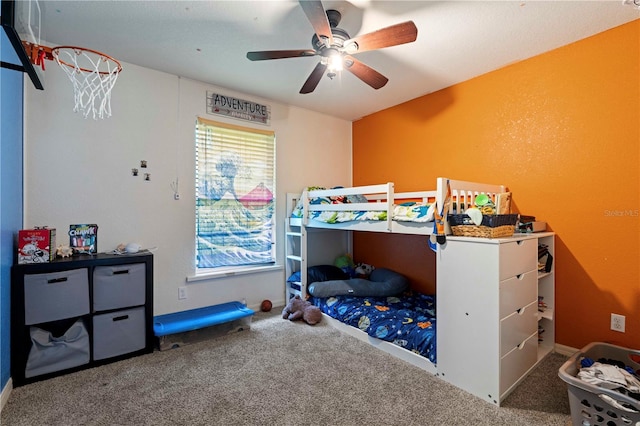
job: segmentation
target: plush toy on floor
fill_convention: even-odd
[[[321,321],[322,317],[322,314],[319,308],[307,301],[302,300],[299,296],[292,297],[283,310],[282,315],[283,319],[288,319],[292,321],[302,319],[310,325],[314,325]]]

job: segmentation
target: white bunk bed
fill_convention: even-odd
[[[328,232],[334,235],[340,235],[333,251],[327,245],[333,244],[322,238],[309,237],[329,230],[381,232],[431,236],[435,234],[433,220],[416,223],[395,220],[394,207],[406,201],[414,201],[428,203],[436,203],[436,209],[440,210],[449,192],[451,203],[449,214],[463,213],[467,207],[471,206],[476,195],[483,193],[495,198],[497,194],[506,192],[505,186],[438,178],[435,189],[415,192],[394,193],[394,183],[347,188],[324,190],[306,190],[299,194],[287,194],[286,245],[286,301],[298,294],[301,298],[308,298],[307,270],[309,266],[325,263],[332,264],[336,256],[351,252],[351,232]],[[343,323],[325,314],[325,320],[338,329],[418,367],[434,375],[438,375],[437,365],[425,357],[389,342],[372,337],[358,328]],[[311,216],[313,211],[326,211],[337,212],[354,210],[380,212],[386,213],[386,220],[328,223],[312,219]],[[363,203],[329,204],[314,204],[311,200],[321,197],[347,196],[348,195],[360,195],[366,197],[369,202]],[[302,217],[291,217],[291,213],[302,205]],[[300,273],[299,281],[288,280],[295,271]],[[451,234],[444,216],[446,233]],[[319,240],[319,245],[309,242]],[[319,257],[313,255],[322,252]]]
[[[395,193],[393,183],[345,188],[317,190],[305,190],[300,194],[287,194],[287,215],[286,221],[287,239],[287,278],[295,271],[301,271],[301,278],[297,288],[292,289],[287,286],[287,300],[297,294],[304,298],[308,298],[306,269],[310,265],[307,258],[309,248],[306,237],[309,229],[324,229],[348,231],[362,231],[430,236],[435,234],[434,220],[416,222],[396,220],[394,213],[396,207],[408,201],[417,201],[424,204],[431,203],[440,212],[448,192],[450,191],[451,203],[450,214],[463,213],[466,208],[472,205],[475,196],[482,193],[494,198],[497,194],[506,192],[506,186],[455,180],[441,177],[436,179],[436,188],[431,190]],[[332,223],[315,220],[310,217],[313,212],[344,212],[347,211],[383,212],[387,220],[360,220]],[[365,197],[368,203],[313,204],[312,199],[354,195]],[[348,242],[346,246],[333,253],[334,256],[352,251]],[[291,213],[301,204],[302,217],[291,217]],[[450,235],[450,231],[445,214],[445,232]],[[327,263],[334,263],[332,259]]]

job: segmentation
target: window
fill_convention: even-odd
[[[196,263],[197,269],[257,265],[275,262],[274,214],[275,210],[275,132],[248,128],[198,118],[196,125]]]

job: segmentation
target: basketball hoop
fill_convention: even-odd
[[[100,52],[85,48],[70,46],[59,46],[51,49],[51,54],[73,83],[75,104],[73,112],[81,111],[85,119],[91,112],[95,120],[98,116],[100,119],[111,117],[111,92],[122,69],[120,63],[113,58]]]

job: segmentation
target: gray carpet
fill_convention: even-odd
[[[249,330],[166,351],[162,351],[24,386],[14,389],[0,417],[2,426],[67,425],[420,425],[568,425],[570,420],[566,386],[556,375],[566,357],[555,354],[549,356],[510,396],[499,409],[435,377],[336,330],[324,321],[316,326],[282,320],[277,309],[270,313],[257,313]]]

